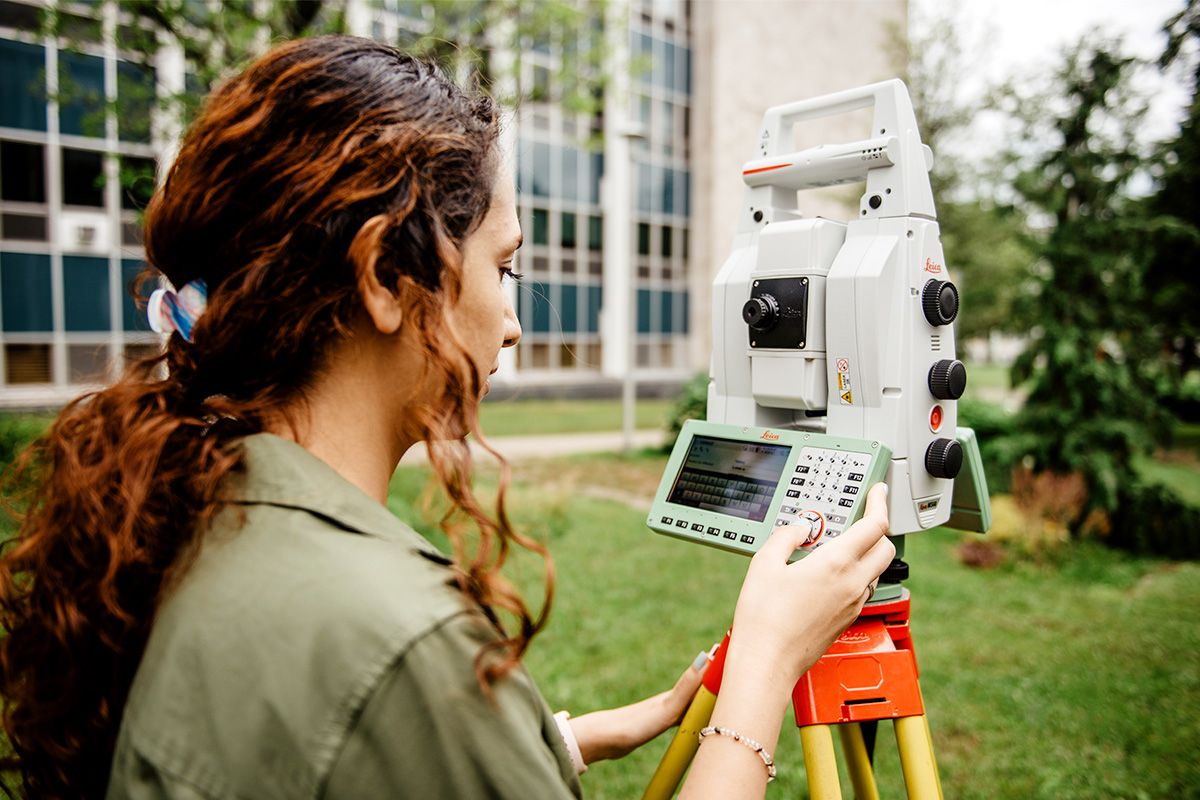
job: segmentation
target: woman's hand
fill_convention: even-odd
[[[751,561],[735,611],[729,655],[739,667],[754,663],[761,678],[770,677],[788,691],[844,630],[857,617],[879,577],[895,557],[895,546],[888,540],[887,493],[885,484],[877,484],[868,492],[864,516],[842,534],[795,563],[787,563],[794,551],[807,540],[810,529],[801,524],[777,528]]]
[[[795,564],[787,563],[793,552],[806,541],[810,531],[804,524],[777,528],[752,560],[737,603],[721,688],[710,724],[732,729],[759,742],[766,751],[774,754],[789,695],[800,677],[856,617],[871,594],[875,582],[894,557],[895,548],[885,537],[888,527],[885,485],[876,485],[868,495],[864,518]],[[757,755],[728,736],[708,736],[698,751],[680,796],[681,800],[736,800],[763,797],[768,773]]]
[[[698,689],[709,659],[706,653],[701,653],[683,673],[671,689],[630,705],[593,712],[569,720],[585,764],[606,759],[620,758],[678,723],[686,711]]]

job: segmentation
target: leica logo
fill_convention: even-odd
[[[927,257],[924,267],[924,271],[931,273],[938,274],[942,272],[943,268],[941,264],[931,261],[933,260]]]
[[[769,431],[764,431],[761,438],[768,441],[776,441],[780,439],[780,434]]]
[[[863,644],[869,642],[871,637],[866,633],[858,631],[846,631],[838,638],[837,642],[845,644]]]

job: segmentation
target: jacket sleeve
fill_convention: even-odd
[[[495,636],[488,623],[478,614],[464,611],[413,642],[382,677],[355,720],[330,771],[322,796],[328,800],[387,798],[504,798],[568,800],[581,797],[580,785],[548,708],[526,671],[519,667],[493,686],[493,701],[484,696],[475,677],[474,660],[481,647]]]

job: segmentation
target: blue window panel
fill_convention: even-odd
[[[133,294],[132,286],[137,277],[143,270],[145,266],[141,260],[123,259],[121,263],[121,284],[123,329],[128,332],[143,332],[151,330],[144,309],[139,309]],[[151,281],[141,290],[146,296],[154,287]]]
[[[564,333],[574,333],[579,331],[578,298],[578,287],[573,284],[563,284],[560,288],[560,303],[561,325]]]
[[[603,153],[597,152],[591,154],[590,175],[590,202],[594,204],[599,204],[600,200],[600,182],[604,172],[604,164]]]
[[[562,183],[560,196],[564,199],[572,201],[580,199],[579,183],[578,178],[579,151],[572,147],[563,147],[561,151],[561,175]]]
[[[662,85],[669,89],[674,89],[676,82],[676,46],[668,41],[665,45],[665,49],[663,61],[664,69],[663,80]]]
[[[637,332],[640,334],[647,334],[651,332],[651,310],[654,293],[649,290],[641,289],[637,289]]]
[[[674,330],[673,313],[673,303],[675,293],[670,291],[664,291],[659,294],[660,300],[659,331],[663,333],[670,333]]]
[[[653,210],[652,177],[652,170],[650,165],[642,163],[637,163],[637,207],[640,212],[649,213]]]
[[[677,171],[667,168],[662,171],[661,202],[661,209],[664,213],[673,214],[682,211],[681,207],[677,208],[675,200],[675,183]]]
[[[53,326],[50,256],[43,254],[11,253],[0,253],[0,312],[3,316],[3,330],[7,332],[52,332]]]
[[[59,50],[60,98],[59,116],[61,132],[68,134],[103,138],[105,134],[105,113],[104,60],[98,57],[65,50]]]
[[[683,52],[683,65],[682,74],[678,76],[680,90],[690,95],[692,90],[692,51],[688,48],[681,48]]]
[[[551,159],[551,150],[549,144],[536,141],[533,145],[533,161],[529,184],[533,195],[541,197],[550,197]]]
[[[599,332],[599,315],[602,303],[602,288],[599,286],[588,286],[586,291],[587,303],[587,332],[591,333],[595,333]]]
[[[549,212],[545,209],[535,207],[532,211],[532,243],[538,245],[547,245],[549,242]]]
[[[678,204],[681,215],[690,216],[690,190],[691,180],[690,171],[682,170],[678,172],[677,183],[679,194]]]
[[[682,323],[680,332],[686,335],[689,331],[689,308],[690,296],[687,290],[679,293],[681,295],[682,307]]]
[[[46,115],[47,103],[45,80],[45,59],[43,47],[16,41],[0,39],[0,126],[30,130],[43,131],[47,129]]]
[[[519,316],[522,327],[535,333],[547,333],[551,332],[550,319],[549,285],[534,281],[526,281],[521,284],[520,291]]]
[[[111,329],[111,317],[109,303],[109,265],[107,259],[91,257],[63,256],[63,269],[64,326],[66,331],[107,331]]]
[[[131,62],[117,61],[117,94],[119,135],[122,140],[148,143],[150,139],[151,114],[155,103],[156,89],[156,74],[153,68]]]

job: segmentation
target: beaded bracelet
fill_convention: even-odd
[[[702,741],[706,737],[714,734],[729,737],[754,751],[762,760],[767,770],[769,783],[776,778],[776,768],[772,757],[758,741],[742,735],[730,728],[719,726],[708,726],[699,731],[699,740]]]

